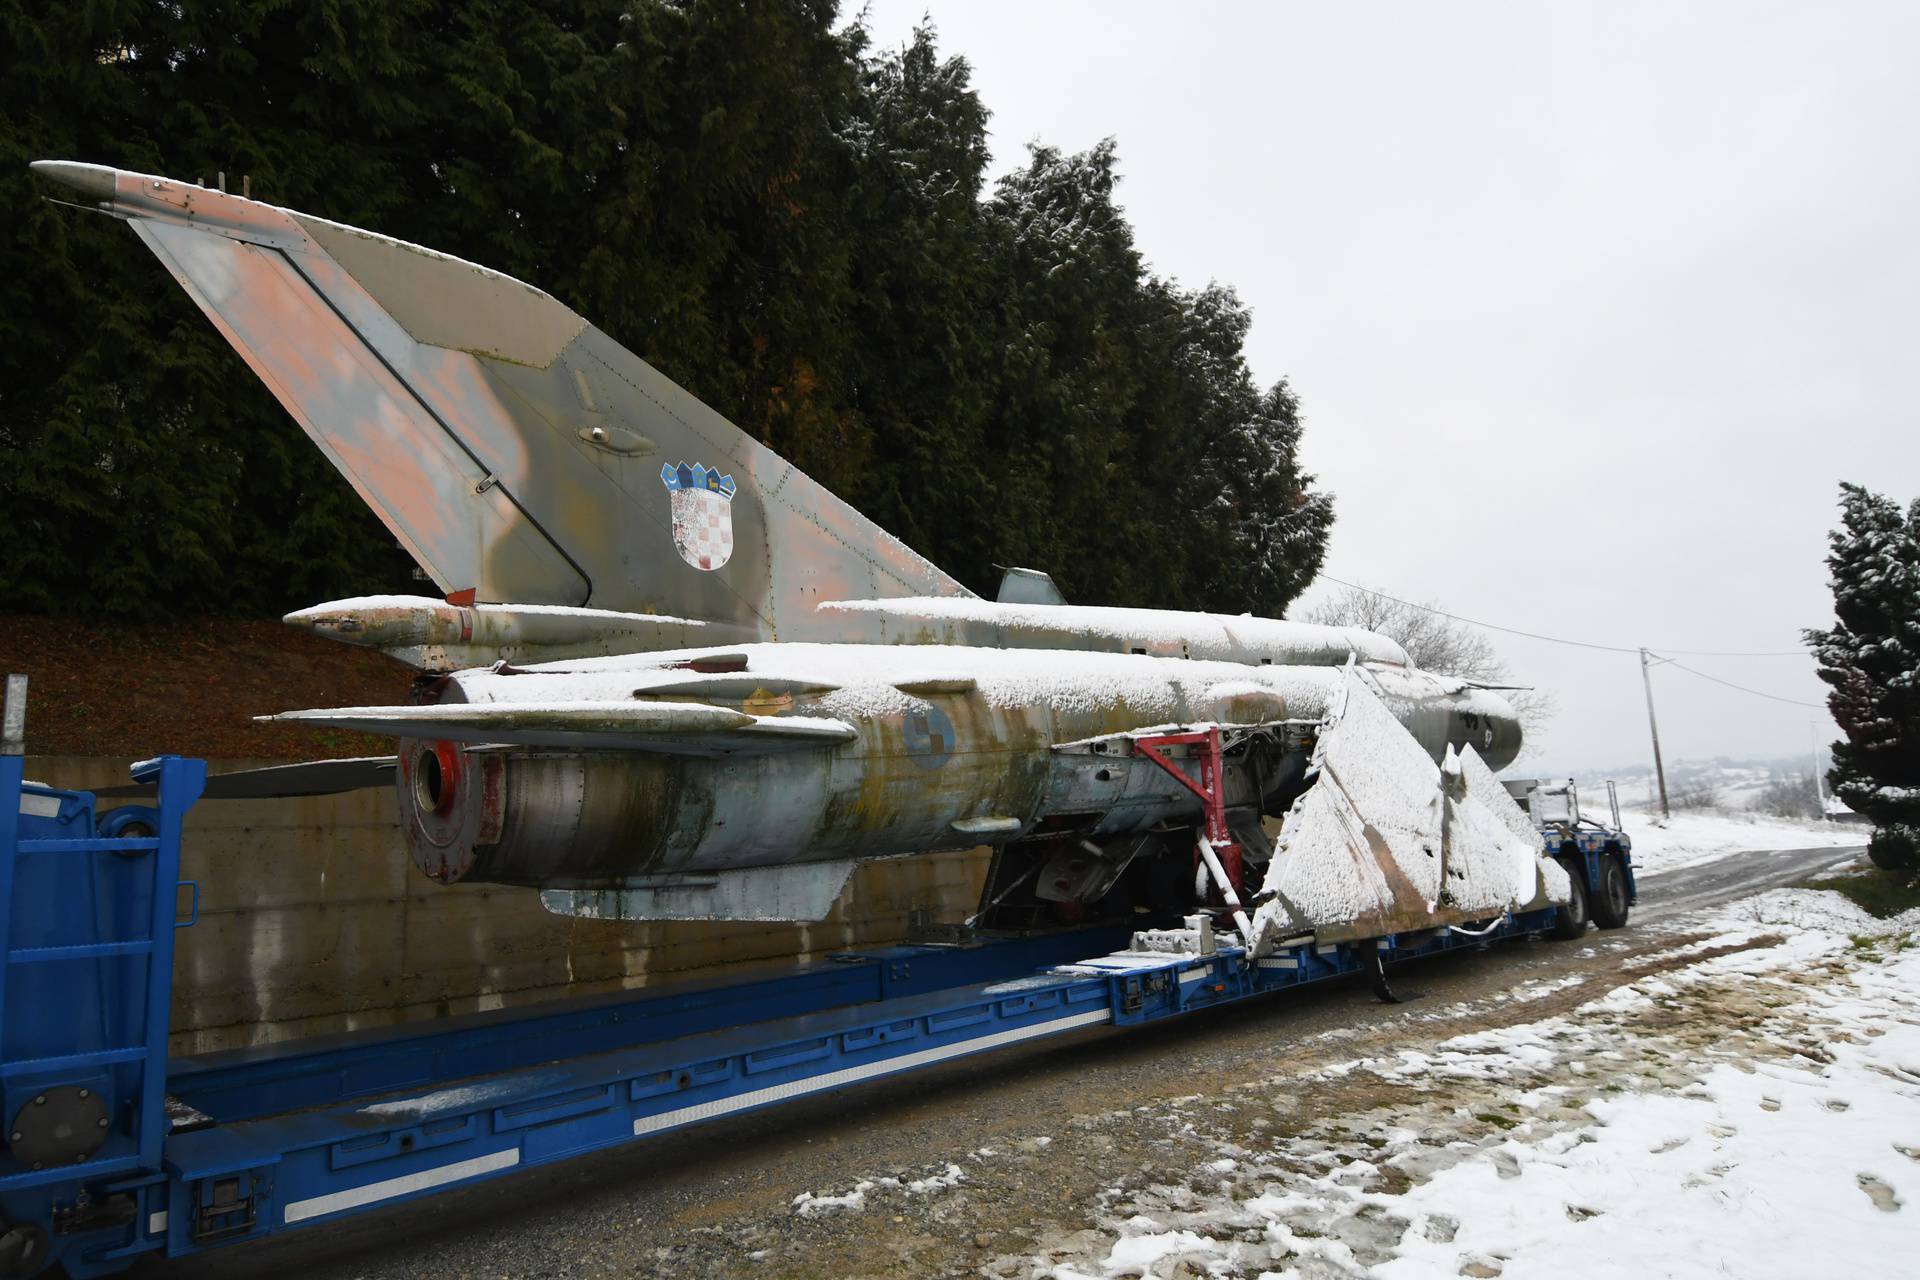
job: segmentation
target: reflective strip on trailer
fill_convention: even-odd
[[[289,1203],[284,1209],[284,1221],[290,1224],[432,1188],[468,1178],[513,1167],[520,1162],[520,1149],[516,1146],[481,1156],[361,1186]]]
[[[1040,1036],[1110,1021],[1110,1010],[1102,1008],[1038,1024],[1011,1029],[941,1047],[923,1050],[868,1064],[791,1081],[782,1084],[636,1119],[632,1129],[637,1137],[778,1101],[797,1097]]]

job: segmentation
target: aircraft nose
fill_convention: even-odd
[[[109,167],[70,161],[52,160],[30,161],[30,169],[38,175],[71,188],[85,196],[97,201],[110,201],[115,198],[117,171]]]
[[[1497,772],[1513,762],[1519,755],[1524,742],[1524,734],[1518,713],[1510,702],[1497,694],[1482,690],[1474,700],[1481,722],[1481,734],[1471,742],[1489,768]]]

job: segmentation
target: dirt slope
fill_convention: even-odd
[[[172,753],[218,758],[304,759],[391,753],[392,740],[332,730],[254,724],[254,715],[307,707],[404,703],[412,671],[378,654],[323,640],[271,620],[247,621],[193,619],[156,623],[99,625],[58,618],[0,615],[0,672],[25,672],[30,679],[27,731],[29,753],[126,756]]]

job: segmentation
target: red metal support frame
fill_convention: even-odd
[[[1135,737],[1133,742],[1143,755],[1200,798],[1203,805],[1203,835],[1214,848],[1237,896],[1245,898],[1242,852],[1230,833],[1225,816],[1224,774],[1222,734],[1217,725],[1204,729]],[[1162,748],[1180,745],[1198,746],[1200,782],[1196,782],[1169,757],[1162,753]]]

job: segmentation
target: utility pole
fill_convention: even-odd
[[[1648,650],[1643,647],[1639,650],[1643,676],[1661,808],[1663,817],[1670,818],[1671,814],[1656,720],[1650,677],[1650,656]]]
[[[1810,721],[1810,736],[1812,740],[1812,753],[1813,773],[1820,812],[1821,821],[1829,821],[1820,757],[1819,726],[1817,721]]]

